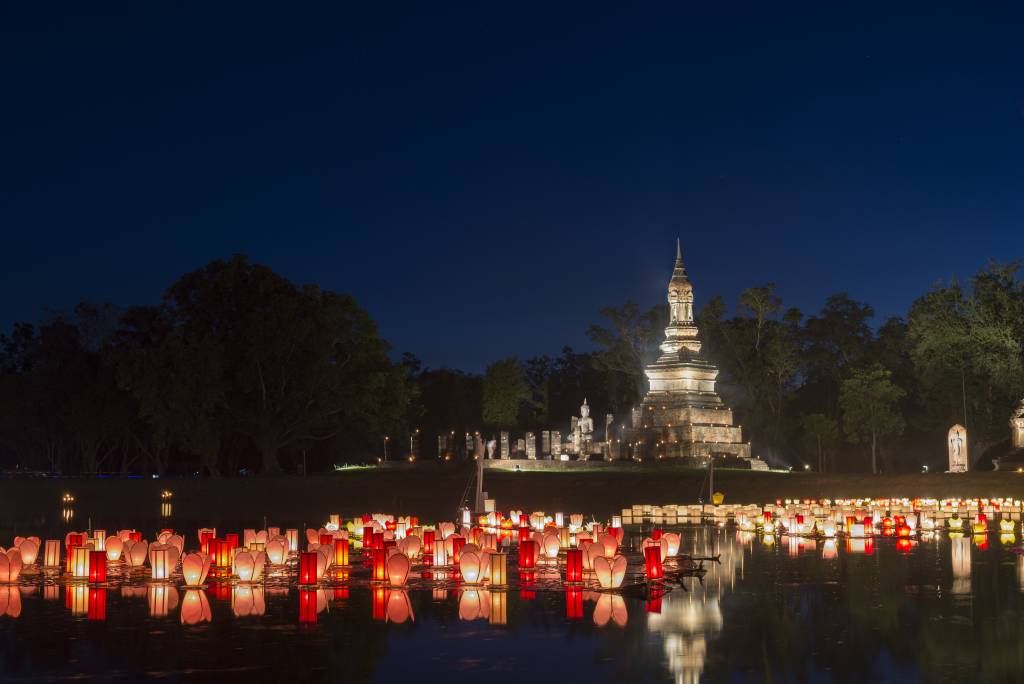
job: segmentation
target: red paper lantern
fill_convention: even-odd
[[[423,546],[424,550],[433,549],[435,540],[435,530],[429,529],[431,530],[423,530]]]
[[[365,525],[371,522],[373,518],[372,517],[371,515],[367,514],[363,514],[361,517],[362,523]]]
[[[425,551],[421,554],[422,562],[424,567],[433,567],[433,553]],[[427,548],[433,548],[431,547],[424,547]]]
[[[386,549],[381,548],[372,550],[372,579],[376,582],[384,582],[388,579],[386,563],[387,557]]]
[[[334,562],[337,567],[344,567],[349,565],[349,543],[347,539],[334,539]]]
[[[107,560],[105,551],[91,551],[89,558],[89,583],[103,583],[107,581],[107,569],[106,562]]]
[[[521,543],[531,538],[531,529],[527,526],[521,526],[518,530],[518,541]]]
[[[411,516],[410,519],[409,523],[409,527],[415,527],[419,526],[419,520],[418,516]]]
[[[452,563],[456,566],[459,562],[462,548],[464,547],[467,541],[466,538],[455,534],[452,538],[453,546],[453,554]]]
[[[582,571],[582,549],[568,549],[566,552],[566,583],[576,583],[581,582],[583,578]]]
[[[371,550],[378,550],[383,548],[384,536],[383,532],[375,532],[371,535],[372,541],[371,546]]]
[[[103,588],[90,588],[89,593],[87,615],[87,621],[105,621],[106,617],[106,596],[107,590]]]
[[[137,542],[142,541],[142,535],[141,531],[136,531],[134,530],[129,533],[129,537],[132,541]]]
[[[396,540],[392,539],[384,539],[382,547],[385,552],[385,555],[387,555],[387,551],[392,548],[395,548],[397,544]]]
[[[215,540],[210,541],[211,554],[212,558],[212,564],[218,568],[224,569],[228,569],[232,567],[233,554],[230,544],[227,540]]]
[[[373,526],[365,526],[363,529],[363,544],[364,552],[368,551],[371,548],[374,531]]]
[[[317,591],[304,589],[299,591],[299,624],[315,624],[317,621]],[[306,552],[301,555],[305,556]]]
[[[536,562],[538,547],[536,540],[528,539],[520,542],[519,547],[519,569],[531,569],[536,567]]]
[[[764,511],[763,514],[763,521],[766,523],[770,523],[772,520],[772,515],[771,511]]]
[[[569,620],[581,620],[583,617],[583,593],[581,589],[577,588],[566,588],[566,618]]]
[[[210,541],[215,538],[215,534],[213,532],[205,531],[200,533],[201,551],[205,554],[210,554],[209,545]]]
[[[318,552],[300,552],[299,577],[299,581],[300,585],[313,585],[317,584],[317,576]]]
[[[319,534],[319,544],[322,546],[333,546],[334,538],[332,534]]]
[[[239,535],[236,533],[229,533],[225,535],[224,540],[228,547],[229,552],[233,551],[239,547]]]
[[[652,531],[652,538],[654,541],[658,541],[661,539],[663,532],[660,528],[654,528]]]
[[[385,529],[389,531],[395,531],[397,528],[397,522],[393,521],[388,520],[390,521],[385,521]]]
[[[661,551],[660,546],[649,546],[644,549],[645,563],[645,569],[648,581],[659,580],[663,579],[663,571],[661,559]]]

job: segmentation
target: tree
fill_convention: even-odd
[[[521,405],[531,400],[531,391],[518,360],[510,357],[493,363],[487,367],[483,383],[482,416],[484,423],[500,428],[511,428],[516,425]]]
[[[601,308],[600,314],[608,320],[609,326],[592,325],[587,332],[589,338],[597,345],[603,348],[595,358],[602,369],[622,374],[633,385],[633,402],[638,401],[645,391],[644,363],[653,360],[657,343],[661,338],[668,316],[668,305],[659,305],[644,311],[632,300],[622,306]]]
[[[872,473],[878,474],[877,452],[879,440],[891,435],[902,434],[906,422],[897,410],[897,403],[906,393],[891,381],[891,372],[877,364],[866,369],[854,370],[848,379],[843,380],[840,391],[840,403],[843,413],[843,426],[849,440],[855,444],[870,442]]]
[[[939,286],[913,303],[908,319],[910,354],[932,423],[932,432],[941,433],[953,422],[962,422],[974,434],[975,453],[981,457],[987,447],[1005,438],[1005,422],[1024,384],[1024,285],[1015,277],[1019,264],[1002,265],[994,262],[974,276],[968,289],[955,280],[944,286]]]
[[[805,447],[808,451],[815,451],[817,458],[817,468],[819,472],[826,472],[827,458],[829,453],[839,442],[840,432],[838,423],[830,417],[820,413],[801,415],[802,440]]]

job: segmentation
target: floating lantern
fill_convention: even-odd
[[[210,553],[213,566],[220,569],[227,569],[232,567],[233,561],[233,549],[228,539],[211,539],[209,542]]]
[[[209,542],[216,537],[216,528],[199,528],[198,535],[202,553],[206,554],[210,553],[209,546]]]
[[[23,563],[20,551],[16,547],[4,552],[0,548],[0,583],[9,584],[17,582],[22,570]]]
[[[566,583],[575,583],[582,582],[583,572],[583,563],[582,559],[583,553],[580,549],[568,549],[566,552]]]
[[[407,555],[397,552],[390,555],[385,561],[386,571],[386,578],[393,587],[401,587],[405,585],[411,569],[411,562]]]
[[[444,567],[448,564],[447,555],[446,543],[444,539],[439,539],[434,542],[433,567]]]
[[[287,541],[288,553],[296,553],[299,551],[298,542],[298,530],[294,528],[288,528],[285,533],[285,537]]]
[[[602,546],[605,557],[610,558],[614,557],[616,555],[618,548],[618,541],[614,535],[607,533],[602,533],[597,538],[597,543]]]
[[[467,542],[466,538],[460,535],[451,535],[446,541],[451,541],[451,562],[454,564],[458,564],[460,559],[461,551]]]
[[[276,565],[281,565],[286,562],[288,554],[288,540],[278,537],[268,542],[266,546],[266,554],[271,564]]]
[[[594,570],[594,560],[598,557],[604,557],[604,545],[593,543],[593,540],[584,540],[587,542],[582,546],[583,560],[583,567],[587,570]]]
[[[378,582],[383,582],[387,581],[387,567],[386,563],[387,559],[386,551],[382,548],[372,550],[372,572],[371,576],[373,581]]]
[[[108,561],[117,561],[121,559],[124,543],[118,536],[109,536],[105,542],[105,552]]]
[[[154,544],[150,552],[151,576],[153,580],[167,580],[170,574],[168,549],[159,545]]]
[[[558,534],[552,533],[548,533],[543,536],[543,550],[545,557],[549,560],[557,559],[561,546],[561,542]]]
[[[107,557],[105,551],[90,551],[89,560],[89,582],[95,584],[107,582]]]
[[[507,554],[500,552],[491,552],[488,559],[489,575],[490,584],[495,587],[504,587],[507,583]]]
[[[648,581],[662,580],[663,576],[662,558],[661,555],[662,549],[660,544],[656,546],[648,546],[644,549],[645,565],[645,571]]]
[[[334,557],[333,561],[335,566],[342,568],[349,566],[349,543],[348,539],[343,539],[339,538],[333,540],[333,545]]]
[[[182,573],[187,587],[197,587],[202,586],[205,581],[211,565],[211,560],[208,555],[199,553],[186,554],[182,559]]]
[[[536,567],[537,553],[537,542],[531,539],[528,539],[520,542],[519,547],[519,565],[520,569],[531,569]]]
[[[40,540],[37,536],[21,539],[15,538],[15,545],[21,554],[23,566],[30,566],[34,564],[38,556],[40,545]]]
[[[479,552],[475,551],[464,551],[460,555],[458,564],[461,575],[465,583],[470,584],[477,584],[481,579],[482,558]]]
[[[624,579],[627,566],[627,561],[625,557],[620,555],[610,559],[602,555],[593,558],[593,567],[600,587],[604,589],[614,589],[620,587]]]
[[[88,579],[89,575],[89,558],[90,550],[82,546],[76,546],[72,548],[72,565],[71,576],[77,579]]]
[[[317,583],[319,578],[317,569],[319,558],[319,554],[315,551],[311,552],[301,552],[299,555],[299,585],[313,585]]]
[[[264,552],[250,552],[242,551],[235,556],[235,573],[241,582],[252,582],[259,581],[262,577],[266,557]]]
[[[666,557],[674,557],[678,555],[681,543],[681,538],[679,534],[670,532],[663,534],[663,539],[666,544]]]

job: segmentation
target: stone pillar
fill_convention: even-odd
[[[521,458],[526,449],[526,444],[525,439],[521,438],[516,441],[516,456]]]
[[[561,453],[562,444],[561,443],[561,435],[559,431],[551,431],[551,454],[553,459],[557,460]]]
[[[542,447],[541,450],[542,455],[549,455],[551,452],[551,434],[549,430],[545,430],[541,432]]]
[[[536,460],[537,456],[536,445],[536,438],[534,432],[527,432],[526,434],[525,447],[527,459],[532,460]]]
[[[441,460],[444,458],[447,447],[447,435],[443,433],[438,435],[438,459]]]
[[[509,432],[505,431],[500,431],[499,459],[506,459],[510,458]]]

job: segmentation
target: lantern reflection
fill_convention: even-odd
[[[240,584],[233,587],[231,602],[233,614],[238,617],[257,616],[261,616],[265,614],[266,607],[263,587],[258,586],[251,584]]]
[[[181,623],[185,625],[195,625],[204,622],[210,622],[212,619],[212,614],[209,602],[205,591],[200,589],[187,589],[181,605],[181,613],[180,615]]]
[[[0,585],[0,617],[5,617],[18,618],[21,613],[21,589],[16,585]],[[54,589],[58,588],[54,584]]]
[[[620,627],[624,627],[628,621],[628,611],[623,597],[615,594],[601,594],[598,599],[594,611],[593,620],[595,625],[599,627],[605,627],[610,621]]]
[[[172,611],[176,609],[179,601],[179,597],[178,590],[174,587],[164,584],[152,584],[148,586],[147,597],[150,617],[166,617]]]
[[[387,600],[386,617],[387,621],[392,623],[401,624],[407,621],[414,622],[414,617],[410,599],[408,592],[404,590],[392,589],[387,590]]]
[[[967,538],[959,535],[951,539],[951,560],[953,579],[951,592],[956,595],[970,594],[971,588],[971,541]]]

